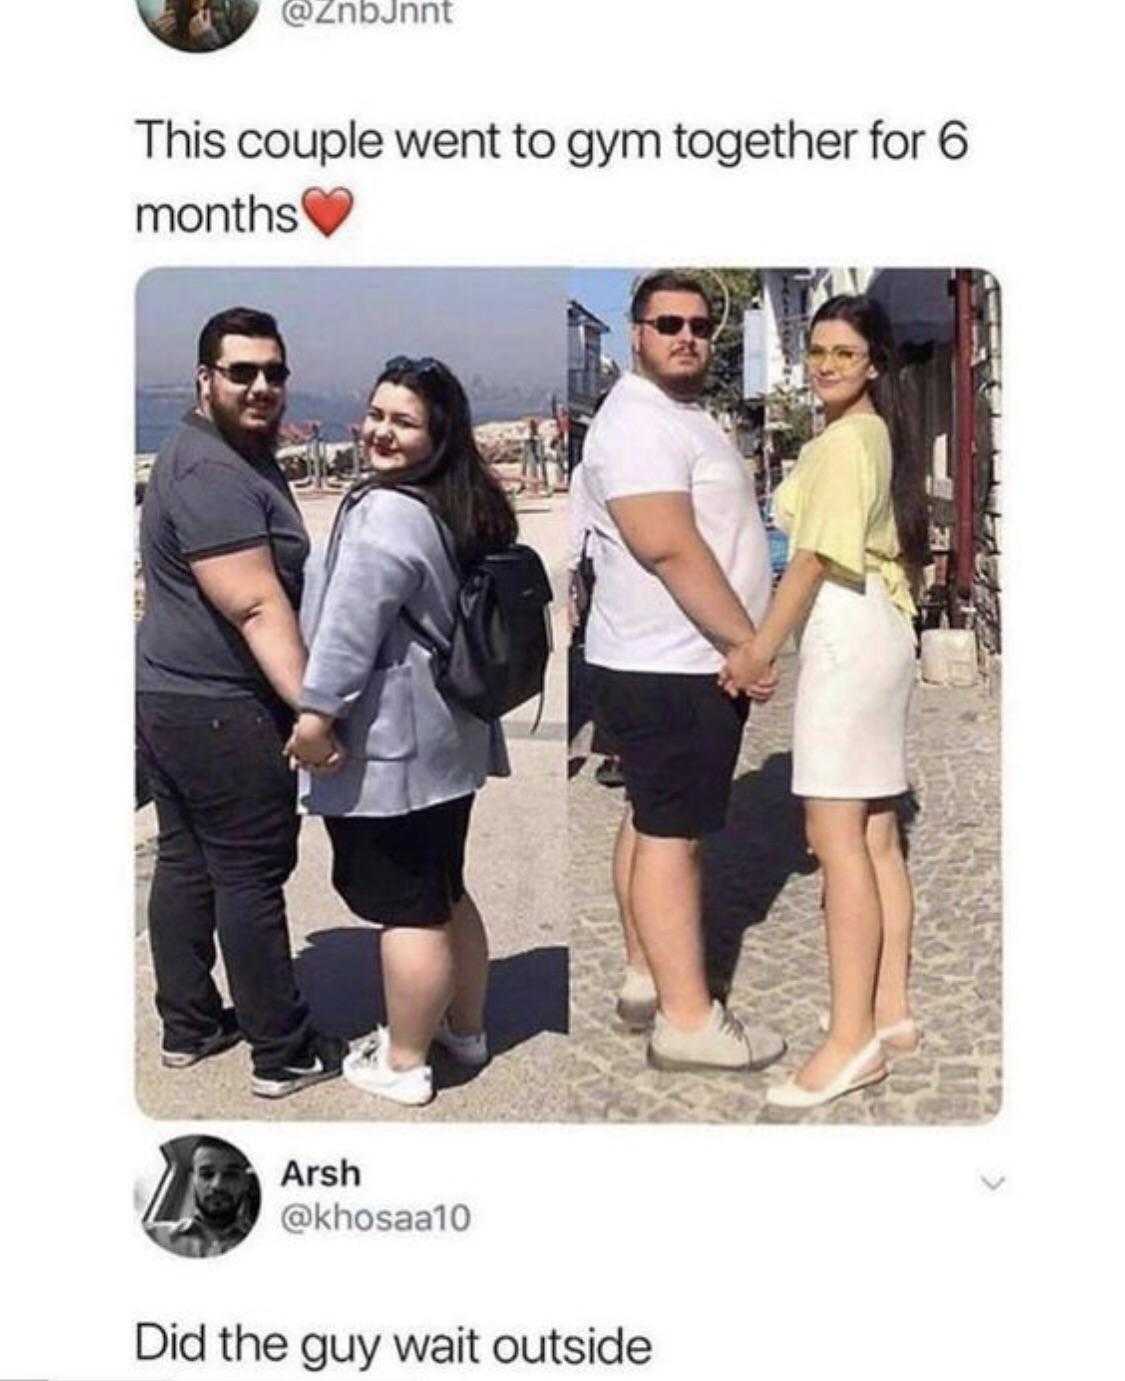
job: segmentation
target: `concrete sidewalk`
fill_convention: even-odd
[[[599,787],[592,778],[597,761],[586,757],[570,784],[570,890],[572,913],[572,1054],[578,1068],[569,1111],[575,1119],[621,1121],[803,1121],[893,1124],[981,1122],[999,1108],[1001,1043],[1000,974],[1001,912],[999,702],[983,689],[916,688],[908,737],[913,798],[907,835],[918,906],[912,989],[925,1042],[918,1056],[898,1062],[884,1084],[800,1116],[764,1107],[765,1086],[802,1063],[818,1041],[817,1016],[827,1006],[827,972],[820,907],[821,878],[804,845],[800,808],[789,794],[791,717],[796,658],[783,658],[783,684],[772,702],[752,710],[738,766],[727,829],[705,844],[706,916],[713,986],[729,993],[732,1012],[768,1023],[786,1035],[790,1053],[777,1067],[757,1075],[673,1075],[648,1069],[643,1038],[613,1029],[613,1006],[623,970],[622,945],[609,872],[613,837],[622,813],[622,791]]]
[[[482,1072],[472,1074],[442,1059],[436,1065],[438,1096],[427,1109],[406,1109],[369,1096],[338,1079],[272,1104],[249,1094],[249,1059],[244,1045],[187,1071],[167,1071],[159,1063],[159,1026],[153,1004],[153,974],[143,922],[155,848],[151,806],[137,816],[136,1089],[141,1110],[154,1117],[169,1119],[548,1121],[563,1118],[562,1089],[568,1018],[567,910],[565,894],[565,587],[566,495],[517,501],[522,540],[539,550],[554,588],[553,623],[557,652],[550,667],[542,723],[531,735],[536,705],[523,706],[505,720],[514,775],[489,782],[477,797],[469,841],[468,884],[484,916],[492,948],[488,1024],[494,1059]],[[286,890],[297,977],[320,1029],[351,1038],[367,1033],[382,1017],[377,965],[377,929],[353,919],[330,885],[330,848],[321,820],[305,819],[301,833],[299,864]],[[314,542],[326,536],[339,495],[301,495],[301,507]]]

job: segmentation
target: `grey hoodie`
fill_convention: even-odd
[[[417,500],[389,489],[371,489],[345,514],[337,534],[327,590],[323,585],[327,552],[315,551],[307,567],[301,620],[310,651],[300,706],[334,717],[348,759],[338,774],[321,777],[301,773],[300,801],[307,813],[337,816],[391,816],[415,811],[476,791],[489,775],[509,776],[510,768],[500,724],[486,724],[444,698],[434,684],[433,655],[400,615],[404,606],[441,645],[449,642],[461,580],[446,555],[430,512]]]

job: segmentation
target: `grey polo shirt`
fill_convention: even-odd
[[[190,568],[190,560],[269,544],[281,585],[294,609],[299,607],[309,543],[304,524],[281,470],[273,459],[252,463],[233,450],[210,422],[193,410],[160,451],[150,477],[142,509],[140,543],[146,603],[138,633],[137,690],[143,692],[166,692],[232,699],[272,692],[240,633],[205,598]]]

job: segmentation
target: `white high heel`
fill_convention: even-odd
[[[883,1043],[899,1039],[913,1037],[913,1044],[908,1048],[889,1046],[886,1051],[889,1056],[903,1058],[916,1054],[922,1046],[922,1033],[913,1017],[907,1017],[889,1026],[876,1028],[875,1039]],[[831,1026],[830,1012],[826,1009],[821,1011],[818,1017],[818,1027],[821,1032],[826,1034]]]
[[[847,1094],[880,1082],[887,1077],[888,1069],[883,1057],[883,1050],[879,1039],[875,1038],[865,1046],[843,1066],[835,1078],[821,1089],[811,1090],[798,1085],[792,1076],[782,1083],[769,1087],[766,1092],[766,1102],[772,1106],[793,1109],[809,1109],[821,1106]],[[866,1069],[873,1059],[878,1061],[874,1068]]]

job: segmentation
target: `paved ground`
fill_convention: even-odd
[[[912,799],[907,837],[919,905],[913,990],[925,1041],[921,1054],[899,1063],[882,1085],[805,1115],[764,1108],[764,1090],[778,1070],[752,1076],[662,1075],[644,1065],[644,1039],[612,1030],[611,1015],[622,966],[617,916],[609,883],[609,853],[621,809],[621,794],[593,782],[594,759],[586,758],[570,784],[570,887],[572,916],[572,1057],[576,1064],[570,1112],[578,1120],[641,1121],[812,1121],[878,1123],[979,1123],[999,1108],[1001,1043],[1000,976],[999,704],[986,690],[919,687],[914,699],[910,732]],[[789,795],[789,728],[795,667],[788,657],[781,689],[772,703],[753,712],[743,745],[727,830],[707,845],[705,867],[711,975],[717,988],[730,987],[730,1008],[770,1023],[787,1035],[791,1053],[777,1069],[792,1069],[816,1046],[816,1017],[826,1004],[827,978],[820,914],[820,878],[804,849],[799,814]]]
[[[556,1120],[563,1116],[560,1096],[568,1017],[565,885],[565,680],[561,653],[552,666],[542,724],[533,738],[529,732],[535,706],[521,707],[506,722],[514,775],[491,783],[477,797],[468,858],[469,884],[486,920],[493,948],[488,1020],[495,1059],[483,1072],[469,1077],[445,1062],[437,1064],[438,1099],[425,1110],[402,1110],[336,1080],[274,1104],[249,1094],[249,1061],[243,1046],[188,1071],[163,1071],[158,1060],[159,1029],[152,1003],[153,979],[143,922],[155,848],[151,807],[137,814],[137,1094],[141,1109],[153,1117],[182,1119],[375,1120]],[[329,845],[320,820],[309,819],[302,828],[299,865],[287,892],[298,979],[323,1030],[351,1037],[366,1033],[381,1018],[377,977],[377,931],[352,919],[329,885]],[[555,588],[555,645],[564,644],[565,496],[519,501],[522,537],[541,552]],[[314,540],[327,532],[337,500],[308,496],[301,505]]]

